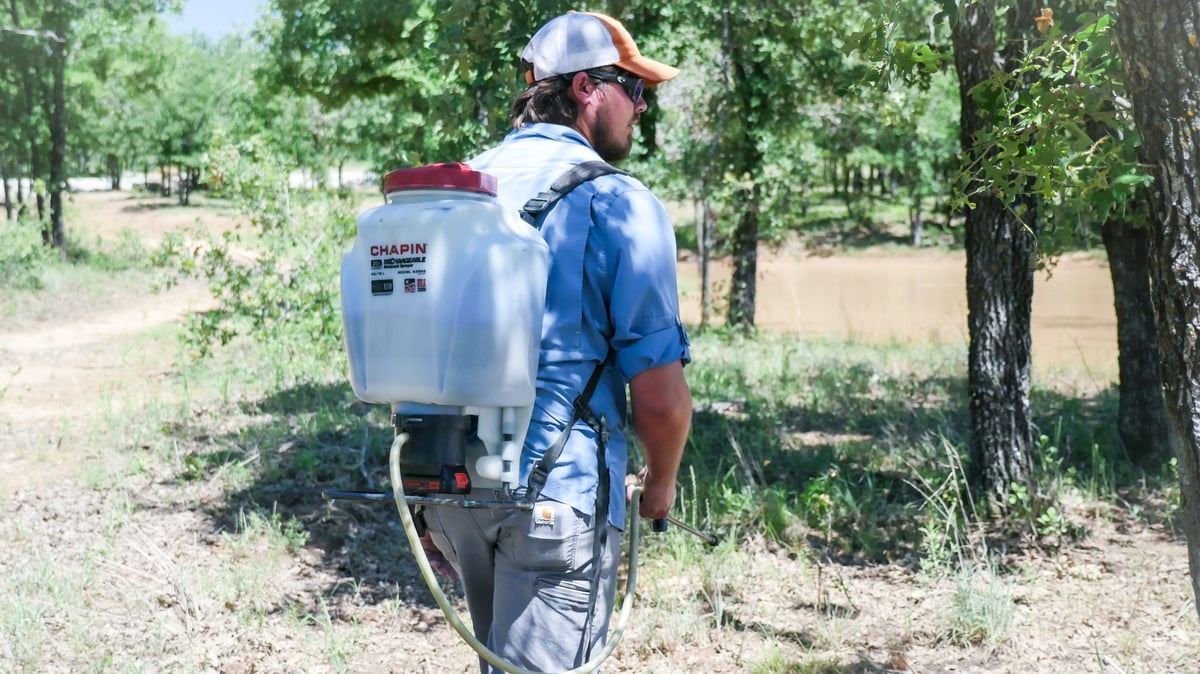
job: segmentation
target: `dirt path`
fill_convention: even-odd
[[[80,476],[92,460],[105,460],[104,452],[88,443],[88,425],[105,423],[105,416],[119,415],[125,407],[143,404],[151,393],[145,383],[171,377],[180,351],[167,325],[180,323],[186,315],[212,305],[212,299],[200,282],[187,282],[158,293],[149,288],[113,290],[102,306],[52,313],[52,318],[11,330],[0,329],[0,471],[0,495],[23,486],[37,486],[47,481]],[[152,246],[176,226],[195,224],[195,215],[177,212],[160,200],[153,209],[120,193],[76,195],[75,206],[84,205],[94,216],[91,226],[76,236],[114,240],[132,226],[147,230],[145,245]],[[230,226],[229,220],[218,219],[218,227]]]
[[[143,334],[165,324],[181,322],[186,315],[211,304],[204,287],[194,284],[187,284],[156,294],[127,298],[133,304],[78,317],[70,323],[43,325],[0,334],[0,371],[7,376],[0,383],[5,396],[0,399],[0,418],[5,418],[11,426],[21,429],[62,413],[66,407],[85,405],[87,400],[97,400],[107,391],[129,377],[143,376],[170,365],[176,355],[168,345],[149,354],[130,354],[130,344],[143,338]]]

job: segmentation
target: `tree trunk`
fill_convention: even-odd
[[[700,284],[700,318],[699,325],[704,328],[711,323],[710,254],[712,243],[712,210],[706,197],[694,201],[695,211],[695,224],[697,247],[697,259]],[[696,187],[696,193],[701,194],[705,193],[704,187]]]
[[[117,154],[113,153],[109,153],[106,157],[106,166],[110,180],[110,186],[113,191],[120,191],[121,187],[121,161]]]
[[[1149,267],[1157,330],[1160,369],[1169,421],[1169,442],[1177,458],[1181,487],[1181,521],[1188,542],[1189,562],[1194,593],[1200,599],[1200,340],[1200,261],[1200,155],[1194,150],[1200,139],[1200,53],[1196,30],[1200,23],[1200,0],[1159,0],[1153,3],[1118,0],[1117,40],[1126,68],[1126,89],[1133,102],[1135,122],[1142,139],[1139,156],[1156,180],[1150,190],[1151,222]],[[1200,616],[1200,602],[1193,603]]]
[[[923,229],[924,223],[922,209],[922,197],[914,192],[912,196],[912,203],[910,215],[911,242],[912,246],[918,248],[923,245]]]
[[[742,191],[742,197],[738,206],[739,220],[733,235],[732,248],[733,264],[727,321],[728,325],[744,329],[753,328],[755,319],[757,259],[757,247],[759,235],[759,216],[757,194],[757,188],[751,187]]]
[[[41,229],[43,244],[50,247],[53,243],[52,230],[47,226],[45,190],[39,188],[39,184],[35,181],[31,183],[30,191],[33,197],[36,211],[38,224]]]
[[[179,205],[184,206],[188,206],[190,201],[191,179],[192,173],[190,168],[181,166],[178,171],[179,180],[178,181],[178,192],[177,196]]]
[[[969,348],[969,389],[971,426],[969,476],[977,498],[982,498],[988,512],[995,515],[1007,510],[1007,500],[1013,485],[1022,484],[1032,491],[1032,430],[1030,400],[1031,376],[1031,318],[1036,211],[1030,204],[1003,204],[985,190],[966,214],[966,235]],[[961,124],[960,141],[965,157],[977,155],[976,137],[987,124],[969,90],[989,78],[996,64],[995,2],[967,3],[953,32],[955,61],[960,83]],[[1017,15],[1029,2],[1018,2]]]
[[[67,18],[63,10],[63,0],[55,0],[50,21],[50,25],[57,38],[51,40],[52,82],[52,94],[53,100],[51,126],[50,182],[49,186],[51,211],[51,234],[53,247],[65,252],[66,240],[63,218],[63,192],[66,187],[65,164],[67,123],[66,113],[65,76],[67,52],[66,35]]]
[[[37,221],[41,230],[43,244],[49,246],[52,242],[50,230],[45,227],[45,210],[44,193],[36,186],[46,177],[44,171],[44,159],[39,142],[39,129],[40,111],[44,109],[38,105],[39,95],[36,67],[30,62],[21,72],[22,84],[22,101],[26,115],[26,122],[24,126],[25,139],[29,153],[29,168],[30,172],[27,193],[32,198],[35,206]],[[15,27],[19,28],[22,26],[16,2],[12,0],[10,4],[10,17]],[[21,188],[18,184],[18,200],[21,204],[18,217],[27,213],[26,199],[21,196]]]
[[[16,178],[16,198],[17,204],[16,219],[20,219],[28,213],[27,193],[30,182],[17,171]]]
[[[754,328],[756,304],[757,253],[760,231],[760,207],[762,200],[761,169],[764,160],[755,135],[751,135],[741,140],[743,148],[739,151],[730,168],[733,175],[746,177],[750,185],[738,189],[733,211],[738,220],[731,238],[733,267],[727,312],[727,325],[740,329]],[[760,62],[754,58],[743,58],[738,49],[738,45],[734,44],[729,58],[733,80],[733,95],[740,99],[739,108],[748,114],[765,116],[773,113],[768,100],[759,93],[756,83],[765,77]]]
[[[1169,455],[1168,424],[1158,369],[1157,334],[1152,306],[1149,270],[1150,233],[1147,227],[1137,227],[1126,221],[1111,219],[1103,225],[1102,235],[1108,258],[1113,286],[1118,338],[1119,380],[1119,396],[1118,427],[1123,445],[1131,459],[1146,467],[1160,465]]]
[[[14,202],[12,198],[10,182],[12,179],[11,163],[6,152],[0,159],[0,179],[3,183],[3,187],[5,214],[5,219],[10,221],[16,219]]]

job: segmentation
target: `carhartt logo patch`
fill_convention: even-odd
[[[546,506],[540,506],[535,508],[534,519],[534,526],[545,526],[552,527],[554,524],[555,514],[553,508]]]

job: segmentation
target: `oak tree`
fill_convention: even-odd
[[[1200,338],[1200,212],[1200,153],[1195,152],[1200,133],[1200,0],[1161,0],[1151,3],[1118,0],[1117,38],[1126,69],[1126,89],[1133,102],[1134,116],[1141,139],[1140,156],[1155,180],[1150,189],[1151,240],[1149,261],[1158,334],[1159,362],[1170,423],[1170,443],[1177,458],[1181,489],[1181,518],[1188,545],[1193,590],[1200,598]]]

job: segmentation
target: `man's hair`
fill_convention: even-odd
[[[571,73],[547,78],[533,83],[517,96],[511,110],[510,123],[514,129],[519,129],[526,124],[541,122],[553,123],[568,126],[574,125],[579,113],[577,104],[569,94],[575,74]],[[531,72],[532,64],[522,61],[522,72]],[[609,66],[591,70],[617,72],[616,68]]]

